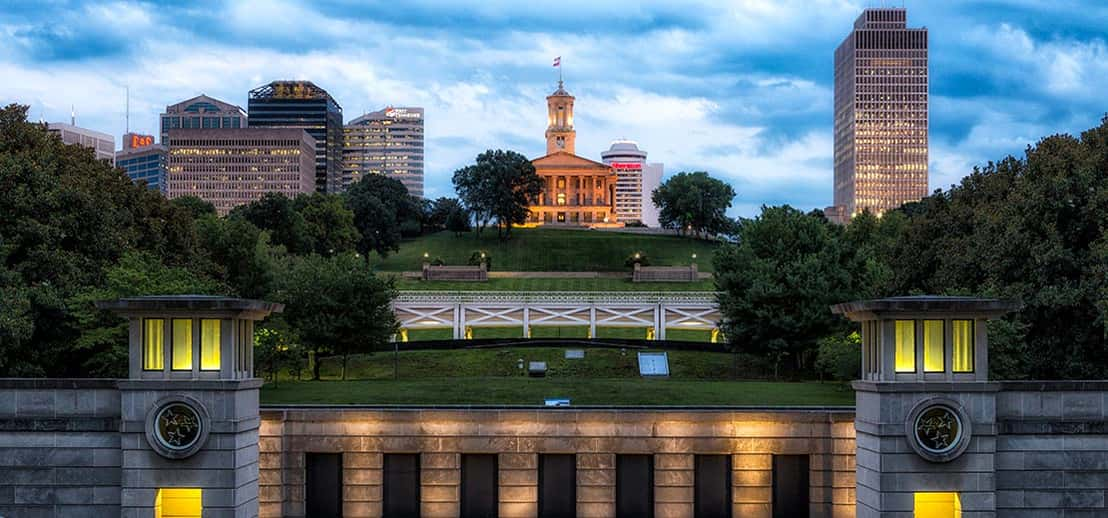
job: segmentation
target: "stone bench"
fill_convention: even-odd
[[[432,265],[428,263],[423,264],[421,279],[425,281],[455,281],[486,282],[488,278],[487,268],[485,262],[478,266],[462,266]]]
[[[697,267],[695,264],[687,266],[658,266],[654,267],[646,266],[642,266],[636,263],[634,267],[632,278],[633,282],[694,282],[700,279]]]

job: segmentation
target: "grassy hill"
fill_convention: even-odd
[[[734,357],[728,353],[700,351],[669,351],[670,379],[642,379],[638,373],[636,351],[605,348],[588,348],[584,359],[564,359],[564,347],[514,347],[507,348],[406,351],[399,353],[399,380],[393,380],[393,355],[389,353],[352,357],[348,364],[348,381],[338,381],[339,365],[335,359],[324,359],[320,369],[324,381],[294,381],[283,378],[278,384],[267,383],[261,393],[262,404],[319,403],[330,404],[542,404],[544,397],[568,397],[577,405],[853,405],[853,392],[842,384],[803,382],[732,381]],[[518,367],[520,361],[547,361],[547,378],[527,378]],[[742,360],[739,374],[748,377],[757,374]]]
[[[398,252],[383,260],[375,256],[372,262],[379,270],[390,272],[419,270],[426,252],[433,258],[441,258],[448,264],[464,264],[475,250],[484,250],[492,256],[493,271],[628,271],[623,261],[634,252],[646,253],[652,265],[687,265],[695,252],[699,269],[705,272],[712,271],[711,256],[718,243],[675,236],[648,235],[586,230],[541,228],[529,229],[513,229],[513,238],[505,242],[498,241],[495,230],[485,232],[479,240],[472,233],[458,237],[447,231],[403,241]]]
[[[709,279],[686,283],[660,282],[643,282],[635,283],[628,279],[602,278],[567,279],[549,278],[494,278],[484,282],[422,281],[418,279],[396,278],[397,288],[401,290],[426,291],[431,290],[468,291],[539,291],[543,292],[556,291],[610,291],[614,292],[631,291],[715,291],[714,282]]]

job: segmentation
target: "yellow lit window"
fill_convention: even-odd
[[[164,319],[144,319],[144,326],[143,370],[163,370],[164,366]]]
[[[154,513],[154,518],[201,518],[202,512],[202,490],[197,488],[163,488],[157,490],[155,498]]]
[[[221,321],[217,319],[201,319],[201,348],[200,352],[201,370],[220,370],[220,361]]]
[[[930,493],[918,492],[914,494],[914,518],[961,518],[961,508],[959,495],[956,493]]]
[[[172,370],[191,370],[192,366],[192,321],[189,319],[174,319],[172,322]]]
[[[974,324],[972,320],[955,320],[952,322],[953,340],[953,372],[974,372]]]
[[[923,323],[923,346],[924,366],[925,372],[944,372],[944,331],[943,320],[925,320]]]
[[[897,320],[895,323],[895,372],[915,372],[915,322],[911,320]]]

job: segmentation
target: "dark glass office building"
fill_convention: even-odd
[[[116,153],[115,158],[115,166],[124,170],[128,177],[137,183],[144,182],[148,188],[165,194],[167,186],[167,146],[158,144],[135,148],[125,149]]]
[[[326,91],[309,81],[275,81],[249,91],[248,116],[250,128],[294,128],[303,129],[316,140],[316,189],[321,192],[340,192],[342,188],[343,117],[341,107]]]

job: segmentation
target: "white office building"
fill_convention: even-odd
[[[73,124],[61,123],[48,123],[48,131],[59,135],[63,143],[71,145],[78,145],[92,149],[98,159],[102,160],[114,165],[115,152],[114,137],[108,134],[79,127]]]
[[[639,149],[635,142],[627,140],[618,140],[613,142],[609,150],[602,152],[602,161],[616,171],[618,179],[615,191],[615,211],[617,220],[624,223],[638,221],[650,227],[658,227],[658,209],[651,200],[651,193],[660,185],[665,165],[658,163],[646,163],[647,152]]]

